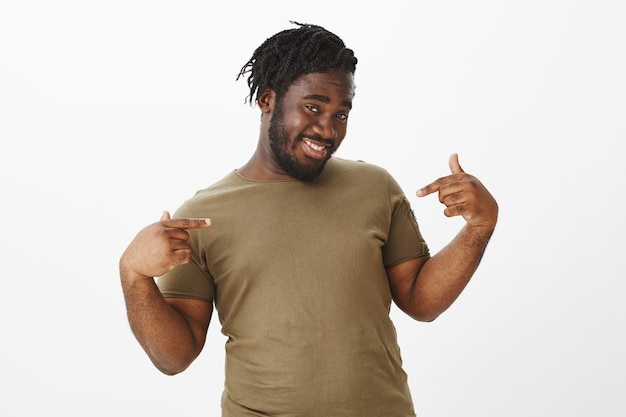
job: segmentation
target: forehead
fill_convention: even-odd
[[[329,73],[313,73],[305,74],[297,78],[289,87],[284,99],[292,99],[296,100],[311,96],[317,96],[321,98],[325,98],[327,102],[343,102],[351,105],[354,94],[354,83],[353,74],[349,72],[333,72]]]

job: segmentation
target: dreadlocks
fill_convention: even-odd
[[[310,73],[324,73],[342,71],[355,72],[357,60],[352,50],[346,47],[344,43],[339,37],[320,26],[290,21],[300,27],[282,31],[269,38],[255,50],[251,58],[242,68],[237,76],[237,80],[249,73],[247,81],[250,92],[246,99],[251,104],[268,88],[274,90],[279,99],[285,94],[288,88],[299,76]]]

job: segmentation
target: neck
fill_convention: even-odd
[[[258,180],[262,181],[267,180],[280,180],[291,179],[291,177],[284,173],[276,163],[273,158],[271,152],[262,145],[262,141],[259,141],[257,148],[247,163],[238,169],[238,173],[244,177],[253,180]]]

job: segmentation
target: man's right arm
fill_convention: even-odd
[[[130,326],[135,336],[154,364],[161,372],[171,375],[181,372],[187,368],[200,353],[204,345],[212,311],[212,304],[208,301],[178,298],[164,298],[157,287],[153,277],[159,276],[179,265],[189,262],[190,258],[187,229],[209,227],[211,220],[201,219],[171,219],[166,211],[160,221],[143,229],[130,244],[120,259],[120,275]]]

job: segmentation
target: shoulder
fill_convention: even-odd
[[[325,171],[334,176],[339,175],[357,176],[362,179],[365,178],[381,178],[386,179],[392,177],[387,170],[377,165],[360,160],[351,160],[335,157],[334,157],[329,160]]]
[[[177,216],[186,217],[201,217],[206,216],[207,209],[211,209],[216,202],[224,201],[226,195],[235,188],[240,181],[239,177],[233,170],[221,179],[209,186],[195,192],[195,194],[185,201],[183,203],[177,211]]]
[[[339,183],[349,187],[356,186],[369,188],[370,190],[380,192],[392,188],[397,188],[397,182],[385,168],[374,164],[359,160],[351,160],[334,157],[328,161],[326,169],[320,179],[325,182],[335,184]]]
[[[374,164],[359,160],[350,160],[334,157],[329,160],[323,176],[320,179],[326,184],[337,188],[354,190],[367,195],[385,195],[399,197],[404,197],[404,193],[396,179],[384,168]]]
[[[198,190],[192,198],[193,199],[197,199],[205,197],[209,195],[214,195],[218,193],[233,189],[234,188],[241,183],[241,178],[235,170],[231,171],[222,178],[211,185],[205,188]]]

